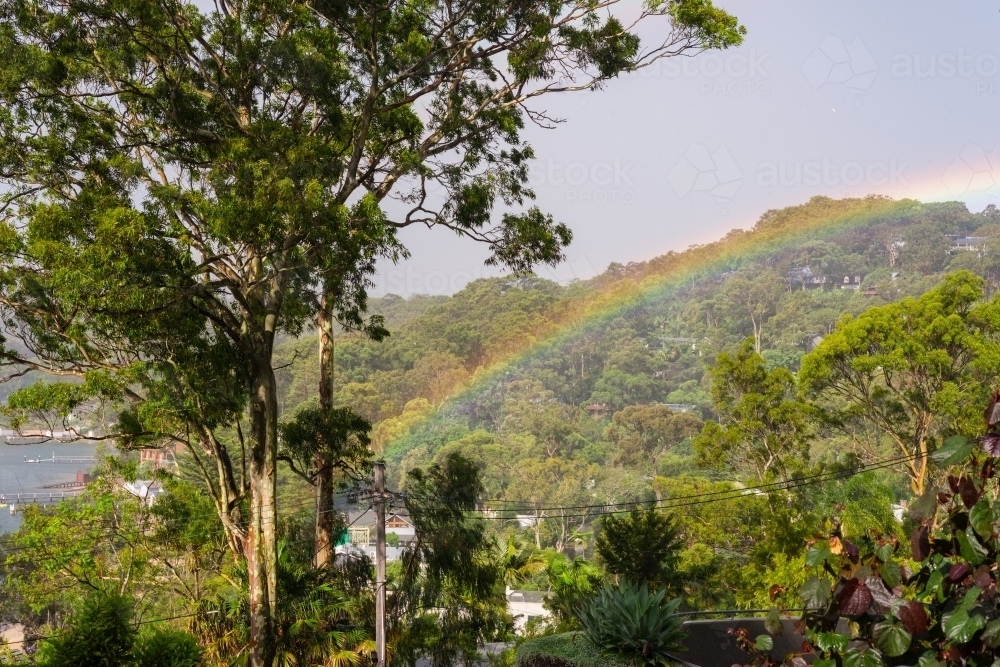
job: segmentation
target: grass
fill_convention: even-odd
[[[545,636],[527,640],[518,647],[515,657],[515,667],[632,667],[632,663],[623,659],[605,656],[579,632],[570,632],[561,634]]]

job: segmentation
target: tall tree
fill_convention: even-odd
[[[549,117],[526,106],[538,95],[599,87],[603,81],[668,56],[738,44],[745,30],[708,0],[650,0],[628,26],[606,11],[614,2],[463,0],[457,3],[219,1],[209,12],[183,0],[135,1],[2,0],[0,41],[0,179],[4,188],[0,245],[0,296],[6,328],[27,343],[28,355],[5,347],[3,357],[17,375],[32,369],[63,376],[87,377],[95,394],[128,401],[119,425],[134,447],[169,439],[185,443],[203,464],[232,547],[248,562],[251,665],[273,664],[277,585],[276,500],[278,409],[272,351],[279,332],[297,333],[323,300],[350,323],[363,328],[366,280],[378,259],[404,255],[394,230],[412,225],[441,226],[489,245],[492,263],[519,270],[560,259],[571,232],[536,208],[491,219],[496,202],[516,208],[533,195],[526,186],[531,149],[518,136],[526,119],[545,125]],[[662,18],[672,26],[665,40],[643,51],[635,31],[639,21]],[[234,465],[229,449],[243,452]]]
[[[763,358],[754,351],[754,340],[746,339],[734,354],[720,353],[715,367],[711,370],[713,403],[720,421],[709,420],[694,441],[695,455],[703,463],[735,471],[744,476],[753,476],[760,482],[773,473],[785,474],[790,464],[807,453],[810,424],[807,418],[807,406],[795,396],[795,379],[786,368],[768,369]]]
[[[618,463],[634,465],[641,464],[652,464],[652,469],[656,471],[660,459],[673,446],[690,437],[697,435],[702,425],[701,420],[689,413],[675,412],[665,405],[648,405],[646,406],[630,406],[614,414],[604,435],[616,445],[615,459]]]
[[[772,271],[765,271],[757,275],[738,275],[728,279],[722,292],[722,297],[734,313],[741,317],[746,317],[750,322],[753,335],[755,351],[760,354],[765,323],[774,313],[774,309],[783,293],[787,292],[788,286],[782,278]]]
[[[596,540],[596,548],[599,559],[609,573],[617,579],[629,581],[636,585],[645,584],[654,589],[667,588],[677,593],[681,586],[677,570],[679,552],[683,546],[678,530],[670,516],[653,508],[634,507],[629,513],[620,516],[611,514],[601,519],[601,531]]]
[[[947,277],[941,285],[918,298],[869,309],[856,318],[845,317],[814,351],[803,358],[799,380],[802,389],[824,408],[834,423],[847,428],[861,419],[889,438],[898,452],[915,493],[922,494],[927,476],[930,452],[952,433],[973,432],[981,417],[975,406],[985,402],[1000,367],[996,333],[1000,320],[1000,306],[996,299],[983,304],[983,280],[965,271]]]

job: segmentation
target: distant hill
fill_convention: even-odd
[[[839,200],[817,197],[802,205],[765,213],[751,230],[734,230],[718,242],[666,254],[644,263],[614,264],[594,279],[564,286],[532,276],[479,279],[452,297],[387,297],[373,301],[373,311],[384,315],[392,337],[380,344],[342,336],[336,355],[338,400],[377,422],[376,441],[397,465],[418,448],[409,463],[430,458],[440,446],[478,430],[501,438],[533,428],[511,416],[512,395],[561,412],[560,420],[586,425],[575,430],[576,437],[601,439],[601,423],[629,405],[668,403],[707,417],[711,412],[705,368],[719,352],[756,333],[761,352],[770,363],[796,369],[800,358],[846,313],[857,313],[872,305],[922,293],[949,271],[967,268],[985,277],[991,291],[1000,288],[1000,214],[994,206],[975,214],[956,202],[928,204],[875,197]],[[286,343],[279,352],[290,364],[279,373],[286,412],[314,396],[316,389],[315,341],[310,337]]]

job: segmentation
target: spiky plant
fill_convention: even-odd
[[[684,650],[680,642],[686,635],[681,629],[682,621],[675,613],[681,599],[665,600],[666,591],[662,589],[655,593],[650,593],[646,584],[638,585],[624,580],[618,585],[606,584],[590,602],[581,607],[578,617],[584,633],[588,640],[604,653],[632,659],[636,665],[654,666],[668,663],[667,651]]]

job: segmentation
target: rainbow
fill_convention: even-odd
[[[402,453],[400,446],[407,437],[418,430],[430,428],[446,419],[447,415],[494,384],[506,373],[554,350],[568,341],[600,328],[622,314],[641,305],[668,297],[682,287],[703,278],[716,275],[754,261],[761,261],[805,238],[821,240],[854,228],[862,228],[878,220],[890,220],[918,210],[925,204],[913,199],[894,200],[886,197],[871,196],[861,199],[834,199],[815,197],[806,204],[767,213],[748,231],[734,230],[721,240],[679,252],[670,252],[647,262],[629,267],[632,274],[588,294],[528,343],[477,369],[468,381],[457,387],[441,407],[413,423],[407,433],[385,443],[384,451],[389,458]]]

